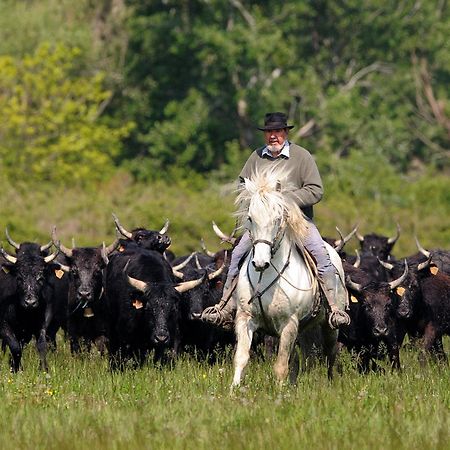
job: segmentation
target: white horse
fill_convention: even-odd
[[[296,247],[303,248],[302,240],[309,225],[298,205],[293,191],[298,188],[286,182],[286,174],[276,167],[256,174],[250,179],[246,179],[235,202],[240,207],[236,213],[241,226],[249,231],[252,244],[252,249],[241,266],[237,287],[234,294],[237,304],[237,312],[235,322],[237,345],[234,360],[234,375],[232,387],[239,385],[249,358],[249,352],[254,332],[261,327],[267,334],[279,337],[278,355],[274,367],[276,377],[281,383],[287,378],[291,354],[298,337],[300,338],[304,329],[313,326],[314,330],[319,330],[328,367],[328,375],[331,379],[337,346],[337,331],[331,328],[328,323],[326,310],[322,303],[317,281],[311,268],[299,253]],[[326,244],[332,262],[341,276],[336,285],[336,302],[340,310],[345,310],[348,301],[341,261],[335,250]],[[291,379],[297,376],[298,359],[294,368],[291,363]]]

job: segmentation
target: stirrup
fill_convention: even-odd
[[[223,328],[227,330],[233,329],[234,322],[234,318],[232,313],[231,313],[219,304],[207,308],[203,311],[201,316],[201,320]]]
[[[351,321],[349,315],[344,311],[339,310],[337,307],[333,307],[329,314],[328,320],[329,326],[333,329],[337,329],[343,326],[349,325]]]

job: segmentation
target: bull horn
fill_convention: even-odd
[[[392,237],[388,239],[388,244],[389,244],[393,245],[398,239],[400,235],[401,228],[398,222],[397,223],[397,231],[396,236]]]
[[[53,240],[50,241],[50,242],[46,244],[41,246],[40,248],[40,252],[44,252],[51,248],[53,244]]]
[[[113,213],[112,214],[113,218],[116,226],[116,228],[121,234],[129,239],[132,239],[132,233],[128,231],[121,225],[117,216]]]
[[[17,251],[19,248],[21,246],[14,241],[13,241],[9,234],[8,229],[6,226],[5,233],[6,237],[10,245],[16,249]]]
[[[57,249],[63,253],[66,257],[71,258],[73,253],[73,249],[69,249],[64,246],[57,237],[56,230],[56,226],[54,226],[52,232],[52,239],[53,243]]]
[[[346,275],[345,280],[346,286],[352,289],[357,292],[361,292],[363,288],[363,286],[351,280],[350,276]]]
[[[364,236],[362,236],[359,232],[355,232],[355,235],[357,238],[361,243],[364,242]]]
[[[386,262],[382,260],[377,257],[378,262],[385,268],[390,271],[394,268],[394,265],[390,263]]]
[[[57,250],[51,254],[45,257],[44,259],[45,263],[49,263],[53,261],[55,259],[59,252],[58,247]]]
[[[432,258],[432,257],[431,253],[426,261],[419,264],[418,263],[417,270],[419,270],[419,271],[424,269],[430,266]]]
[[[143,281],[129,276],[128,274],[127,277],[127,278],[130,285],[136,289],[142,292],[146,292],[148,289],[149,283]]]
[[[106,249],[105,242],[103,241],[102,245],[101,254],[102,258],[106,265],[110,264],[109,263],[109,260],[108,255]]]
[[[231,238],[234,239],[235,235],[238,230],[238,227],[236,223],[235,226],[232,231],[230,235]]]
[[[161,235],[164,235],[167,231],[169,227],[170,222],[169,219],[166,219],[166,221],[163,227],[159,232]]]
[[[403,274],[398,278],[397,279],[390,282],[389,283],[390,289],[393,290],[401,284],[405,279],[408,273],[408,267],[406,259],[404,260],[405,268]]]
[[[198,256],[196,253],[195,258],[196,268],[200,270],[203,269],[199,261]]]
[[[399,238],[400,236],[401,228],[398,222],[396,224],[396,235],[393,237],[388,238],[388,244],[389,244],[393,245]]]
[[[179,271],[174,268],[172,268],[172,272],[174,276],[180,279],[184,279],[184,274],[180,271]]]
[[[342,233],[338,227],[336,225],[336,229],[340,237],[340,239],[335,241],[334,243],[334,247],[337,252],[341,251],[346,243],[351,239],[356,232],[357,230],[357,226],[354,227],[354,228],[347,236],[343,237]]]
[[[213,272],[209,274],[208,275],[208,279],[211,280],[215,279],[216,278],[223,272],[226,265],[227,259],[227,252],[225,252],[225,256],[222,264],[220,268]]]
[[[3,255],[5,259],[13,264],[16,264],[17,260],[17,258],[7,253],[3,248],[4,247],[0,247],[0,251],[2,255]]]
[[[201,246],[204,253],[211,257],[214,257],[215,255],[216,254],[212,252],[207,250],[205,243],[203,238],[201,238]]]
[[[355,250],[356,255],[356,259],[353,265],[353,267],[358,268],[360,267],[361,259],[360,254],[358,250]]]
[[[174,288],[180,293],[182,293],[192,289],[198,286],[203,282],[204,278],[204,276],[196,280],[193,280],[185,282],[179,284]]]
[[[415,236],[415,239],[416,245],[420,253],[421,253],[428,258],[430,257],[431,253],[421,246],[418,240],[417,236]]]
[[[177,265],[172,267],[173,270],[177,271],[184,268],[196,254],[196,252],[192,252],[194,253],[191,253],[189,257],[188,257],[181,263]]]
[[[234,237],[225,235],[219,228],[215,222],[213,221],[212,220],[212,225],[213,229],[217,236],[221,238],[222,240],[222,242],[228,242],[233,245],[235,245],[234,244],[236,240]]]
[[[118,246],[120,242],[119,239],[116,239],[114,242],[107,247],[105,249],[106,256],[109,256]]]

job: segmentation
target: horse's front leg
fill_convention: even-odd
[[[250,354],[250,349],[254,332],[257,328],[253,321],[251,319],[250,315],[238,309],[235,322],[235,330],[237,342],[235,355],[234,358],[234,375],[231,387],[232,388],[240,385],[244,370],[248,362]]]
[[[289,359],[298,334],[298,319],[296,316],[292,316],[281,332],[280,336],[278,352],[277,358],[274,367],[275,376],[280,383],[284,382],[287,377],[289,369]]]

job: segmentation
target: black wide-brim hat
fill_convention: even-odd
[[[258,129],[262,131],[266,131],[278,129],[291,129],[295,127],[292,125],[287,125],[287,117],[285,113],[279,112],[272,112],[265,115],[264,127],[258,127]]]

